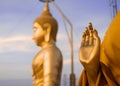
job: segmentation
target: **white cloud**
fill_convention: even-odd
[[[60,40],[67,40],[67,35],[64,33],[58,33],[57,39]]]
[[[71,63],[71,59],[64,59],[63,61],[63,65],[70,65]],[[74,58],[74,63],[78,63],[80,61],[76,58]]]
[[[31,70],[31,67],[32,66],[23,64],[19,65],[10,64],[2,65],[1,63],[0,68],[2,70],[6,70],[6,71],[10,70],[14,71],[18,70],[19,72],[20,70],[25,71],[31,72],[30,68]]]
[[[8,38],[0,37],[0,43],[1,49],[0,47],[0,52],[13,51],[30,51],[31,50],[30,47],[32,45],[32,41],[31,36],[25,35],[18,35],[20,36],[7,37]],[[28,45],[29,45],[29,46],[28,47]]]

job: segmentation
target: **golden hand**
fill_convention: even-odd
[[[100,52],[100,41],[97,31],[95,29],[93,30],[91,22],[87,28],[86,26],[85,32],[83,32],[82,38],[82,42],[80,47],[79,58],[80,56],[80,61],[83,65],[84,67],[85,64],[89,64],[89,63],[98,61]]]
[[[80,47],[79,56],[80,61],[84,67],[84,68],[86,71],[89,85],[92,86],[94,86],[95,83],[97,78],[99,65],[100,50],[100,40],[97,32],[94,28],[94,31],[92,25],[90,22],[88,27],[86,27],[85,32],[83,32],[82,38],[82,42]]]

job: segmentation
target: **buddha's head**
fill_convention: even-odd
[[[56,37],[58,30],[58,24],[56,20],[55,20],[50,12],[48,7],[48,3],[45,4],[47,5],[45,5],[43,13],[37,18],[34,20],[34,33],[33,38],[35,41],[37,45],[41,46],[43,42],[49,42],[51,40],[56,41]]]

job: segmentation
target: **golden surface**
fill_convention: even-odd
[[[33,62],[32,66],[33,70],[34,86],[60,86],[61,73],[62,69],[62,56],[60,50],[54,45],[56,44],[49,44],[43,48],[40,52],[38,52],[33,61]]]
[[[103,41],[101,47],[100,46],[100,41],[96,31],[90,28],[93,26],[90,24],[89,23],[88,29],[85,30],[82,37],[82,41],[79,54],[80,60],[84,68],[84,69],[80,77],[79,81],[78,86],[120,86],[120,40],[119,36],[120,32],[120,10],[118,13],[111,23],[106,33]]]
[[[79,54],[80,60],[80,61],[84,67],[87,72],[86,73],[87,79],[88,77],[88,82],[90,86],[94,86],[98,75],[99,62],[100,48],[100,40],[96,30],[94,29],[93,28],[91,23],[90,22],[88,28],[86,28],[84,34],[83,32],[82,41]]]
[[[32,66],[33,74],[34,86],[60,86],[61,75],[62,69],[62,63],[63,63],[61,51],[59,50],[55,44],[57,32],[58,27],[57,26],[57,21],[54,19],[49,11],[48,6],[48,5],[47,3],[44,9],[44,11],[41,16],[36,19],[35,18],[34,25],[34,29],[33,40],[35,41],[36,45],[40,46],[42,48],[37,54],[34,58],[33,61]]]
[[[110,68],[110,72],[111,71],[116,82],[119,83],[120,86],[120,35],[119,37],[120,33],[120,11],[119,11],[115,18],[114,18],[107,31],[105,35],[104,39],[102,43],[101,50],[101,59],[100,59],[102,63],[103,63],[108,67]]]

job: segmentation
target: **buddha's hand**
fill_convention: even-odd
[[[100,48],[100,41],[97,31],[94,29],[93,28],[91,23],[90,22],[88,28],[87,26],[84,33],[83,31],[81,46],[80,45],[79,57],[80,61],[84,67],[85,69],[89,69],[90,67],[90,69],[95,68],[98,66],[99,62]]]

